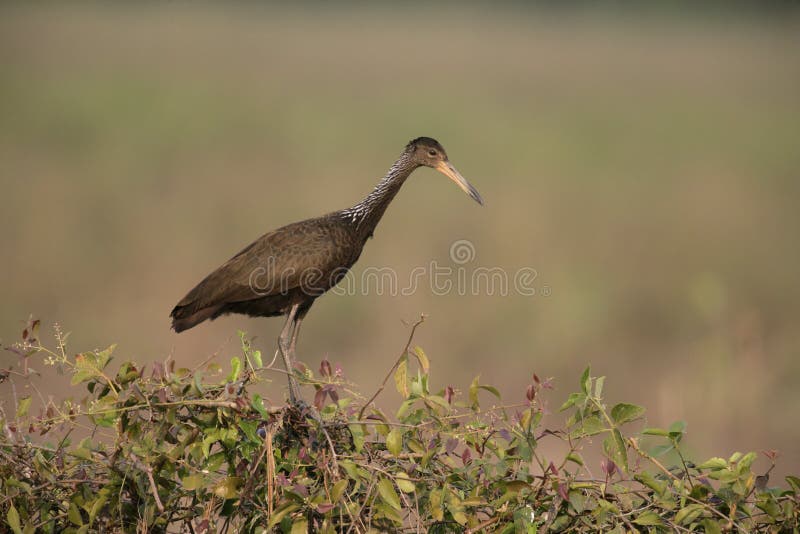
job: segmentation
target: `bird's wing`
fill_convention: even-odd
[[[180,301],[176,308],[190,306],[195,310],[226,303],[240,302],[288,292],[297,288],[308,290],[310,295],[318,296],[333,285],[327,278],[350,266],[347,230],[337,225],[318,220],[296,223],[266,234],[255,241],[205,278]]]

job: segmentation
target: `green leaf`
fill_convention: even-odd
[[[655,512],[651,510],[648,510],[639,515],[637,518],[633,520],[633,523],[644,526],[658,526],[663,524],[662,518]]]
[[[582,393],[575,392],[570,394],[568,398],[560,408],[559,411],[564,411],[577,404],[583,404],[586,399],[586,395]]]
[[[703,513],[703,506],[699,504],[689,504],[677,512],[675,516],[674,521],[679,524],[688,525],[698,518]]]
[[[264,406],[263,398],[257,392],[253,397],[251,404],[252,407],[258,412],[261,417],[265,419],[269,419],[269,414]]]
[[[728,464],[726,460],[722,458],[717,457],[713,457],[708,460],[697,466],[698,469],[704,469],[717,470],[727,468]]]
[[[256,350],[251,353],[251,355],[255,363],[255,368],[259,369],[263,367],[262,355],[260,350]]]
[[[718,522],[712,519],[702,519],[701,525],[702,525],[706,534],[721,534],[722,530]]]
[[[200,372],[196,372],[194,376],[193,384],[200,395],[203,395],[205,392],[205,388],[203,387],[202,380],[202,373]]]
[[[31,403],[31,396],[26,396],[19,399],[16,412],[17,417],[24,417],[28,413]]]
[[[402,516],[400,515],[399,511],[384,503],[381,502],[375,505],[376,512],[375,517],[378,518],[383,517],[388,519],[397,524],[402,524],[403,520]],[[374,533],[378,531],[372,530],[367,532]]]
[[[202,488],[205,483],[204,477],[200,475],[189,475],[181,479],[181,483],[185,490],[192,491],[197,489]]]
[[[598,398],[598,399],[602,397],[603,388],[605,379],[605,376],[601,376],[597,378],[596,377],[595,384],[594,393],[594,397]]]
[[[73,386],[98,376],[98,373],[95,365],[96,359],[92,353],[82,353],[75,356],[75,365],[71,382]]]
[[[304,519],[298,520],[293,522],[291,529],[290,534],[306,534],[309,532],[308,527],[308,521]]]
[[[75,502],[70,502],[68,510],[68,518],[70,522],[76,526],[80,526],[83,525],[83,520],[79,510]]]
[[[401,510],[401,503],[398,495],[391,480],[386,478],[382,478],[377,485],[379,493],[384,502],[396,510]]]
[[[737,472],[741,474],[749,470],[753,462],[757,458],[757,454],[754,452],[749,452],[742,457],[738,462],[736,466]]]
[[[617,425],[621,425],[639,418],[644,414],[645,410],[643,407],[637,405],[624,403],[621,403],[614,406],[611,411],[611,417]]]
[[[243,483],[243,479],[239,477],[226,477],[218,482],[214,487],[213,491],[218,496],[224,499],[231,499],[237,497],[239,492],[238,491]]]
[[[12,504],[9,509],[6,516],[7,521],[8,525],[12,529],[15,534],[22,534],[19,514],[16,508]]]
[[[626,444],[620,431],[616,428],[611,431],[616,448],[614,455],[615,462],[626,472],[628,471],[628,461]]]
[[[582,375],[580,381],[582,391],[584,395],[590,395],[590,387],[591,383],[590,372],[590,366],[587,366]]]
[[[402,432],[396,428],[391,430],[388,434],[386,438],[386,445],[387,449],[392,455],[397,456],[399,455],[402,449],[403,437]]]
[[[654,476],[650,473],[644,471],[640,473],[635,475],[633,478],[651,489],[658,495],[662,495],[665,491],[667,486],[666,483],[656,480]]]
[[[474,410],[479,408],[478,389],[479,391],[479,380],[480,376],[476,376],[473,380],[469,388],[469,396],[472,408]]]
[[[669,434],[673,437],[677,437],[681,435],[685,432],[687,425],[686,421],[676,421],[670,425],[669,430]]]
[[[501,399],[501,396],[499,391],[496,387],[489,385],[480,385],[479,388],[489,392],[495,396],[496,398]]]
[[[578,437],[585,436],[590,436],[598,434],[606,430],[606,429],[599,415],[593,415],[580,421],[580,424],[571,434]]]
[[[330,494],[330,498],[333,503],[335,503],[339,501],[343,495],[348,486],[349,481],[347,479],[343,479],[336,482],[331,489]]]
[[[401,422],[405,421],[404,417],[409,410],[413,407],[416,402],[416,399],[407,399],[402,402],[400,408],[396,411],[396,416]]]
[[[417,377],[413,377],[410,381],[410,391],[412,396],[416,398],[417,397],[421,397],[425,393],[419,370],[416,372],[418,373]]]
[[[426,403],[428,402],[433,403],[447,410],[451,408],[449,403],[440,395],[428,395],[425,399]]]
[[[350,424],[348,428],[349,428],[353,441],[354,447],[357,453],[363,450],[365,440],[365,436],[364,425],[358,424]]]
[[[432,517],[435,521],[442,521],[444,517],[443,502],[444,501],[443,490],[439,489],[440,490],[432,490],[429,495],[429,501],[428,505],[430,513]]]
[[[237,357],[233,357],[230,362],[231,364],[231,371],[226,378],[226,382],[235,382],[239,377],[241,370],[241,359]]]
[[[408,357],[406,353],[401,359],[394,374],[394,379],[397,390],[406,400],[409,396],[408,377]]]
[[[578,491],[570,491],[568,495],[570,504],[574,510],[577,514],[581,514],[585,509],[587,500],[586,496],[582,493]]]
[[[774,497],[774,496],[770,494],[765,495],[761,496],[756,504],[756,506],[762,510],[773,519],[779,520],[779,516],[781,512],[781,509]]]
[[[665,436],[663,437],[669,436],[669,431],[659,428],[645,428],[642,432],[643,435],[648,435]]]
[[[416,357],[421,367],[423,372],[427,374],[429,372],[430,366],[429,360],[422,348],[418,346],[416,346],[413,351],[413,353]]]
[[[510,480],[505,483],[504,487],[505,487],[506,491],[516,494],[525,489],[530,489],[531,485],[527,482],[523,480]]]
[[[343,460],[338,463],[345,471],[348,477],[355,482],[358,482],[359,478],[359,474],[358,467],[353,461],[349,460]],[[334,500],[332,496],[332,500],[336,501],[339,499],[335,499]],[[353,426],[361,426],[359,425],[350,425]],[[337,482],[337,486],[338,485],[341,481]]]
[[[578,465],[583,466],[584,462],[582,458],[579,453],[573,451],[569,453],[568,453],[566,457],[566,460],[570,461]]]
[[[108,500],[107,496],[103,492],[107,490],[101,490],[101,494],[95,499],[89,511],[89,526],[93,523],[99,513],[105,505]]]
[[[85,460],[92,460],[92,454],[90,450],[84,447],[79,447],[72,450],[69,454],[74,457]]]
[[[795,476],[785,476],[785,479],[791,487],[796,495],[800,494],[800,478]]]
[[[416,488],[414,482],[410,480],[406,473],[401,471],[396,476],[395,481],[399,489],[404,493],[413,493]]]
[[[97,365],[98,369],[103,370],[108,364],[110,362],[111,356],[116,347],[116,344],[113,344],[103,350],[95,353]]]
[[[290,503],[275,511],[269,519],[268,526],[270,529],[277,525],[290,513],[298,509],[299,509],[299,505],[295,503]]]

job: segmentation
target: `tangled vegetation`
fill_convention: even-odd
[[[432,387],[428,356],[412,342],[414,332],[378,391],[366,400],[325,360],[317,371],[298,369],[298,377],[315,392],[313,407],[268,407],[258,393],[271,369],[242,333],[242,352],[225,371],[209,360],[195,370],[176,369],[172,360],[145,368],[131,361],[112,366],[113,348],[72,355],[67,349],[67,336],[56,327],[54,349],[39,342],[38,321],[32,321],[12,350],[20,360],[0,375],[14,392],[16,405],[1,412],[3,431],[0,441],[0,509],[6,532],[74,532],[422,532],[798,532],[800,479],[789,476],[778,487],[770,485],[769,471],[756,476],[751,467],[758,454],[751,452],[692,463],[683,452],[684,424],[630,431],[631,423],[641,419],[645,409],[625,402],[609,407],[603,401],[604,377],[592,377],[588,368],[559,410],[567,417],[560,429],[545,427],[543,420],[550,382],[533,375],[522,404],[503,405],[498,390],[475,379],[463,393],[450,386]],[[70,376],[82,399],[56,402],[39,393],[33,368],[41,364],[53,365]],[[375,408],[373,401],[392,382],[404,399],[392,415]],[[545,458],[540,443],[557,439],[567,452],[558,458]],[[582,454],[600,444],[605,458],[594,471]],[[26,380],[43,405],[33,409],[30,396],[15,397]],[[774,467],[776,452],[762,453]]]

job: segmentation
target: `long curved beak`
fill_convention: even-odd
[[[475,201],[482,205],[483,205],[483,200],[481,196],[478,192],[456,169],[452,164],[447,161],[440,161],[434,168],[446,176],[454,182]]]

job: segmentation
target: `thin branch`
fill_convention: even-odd
[[[418,321],[413,324],[406,344],[403,350],[386,376],[377,390],[368,401],[364,404],[359,412],[358,419],[362,419],[366,409],[377,397],[384,389],[388,381],[392,376],[403,359],[407,354],[414,337],[416,330],[425,320],[425,316],[423,313]]]

